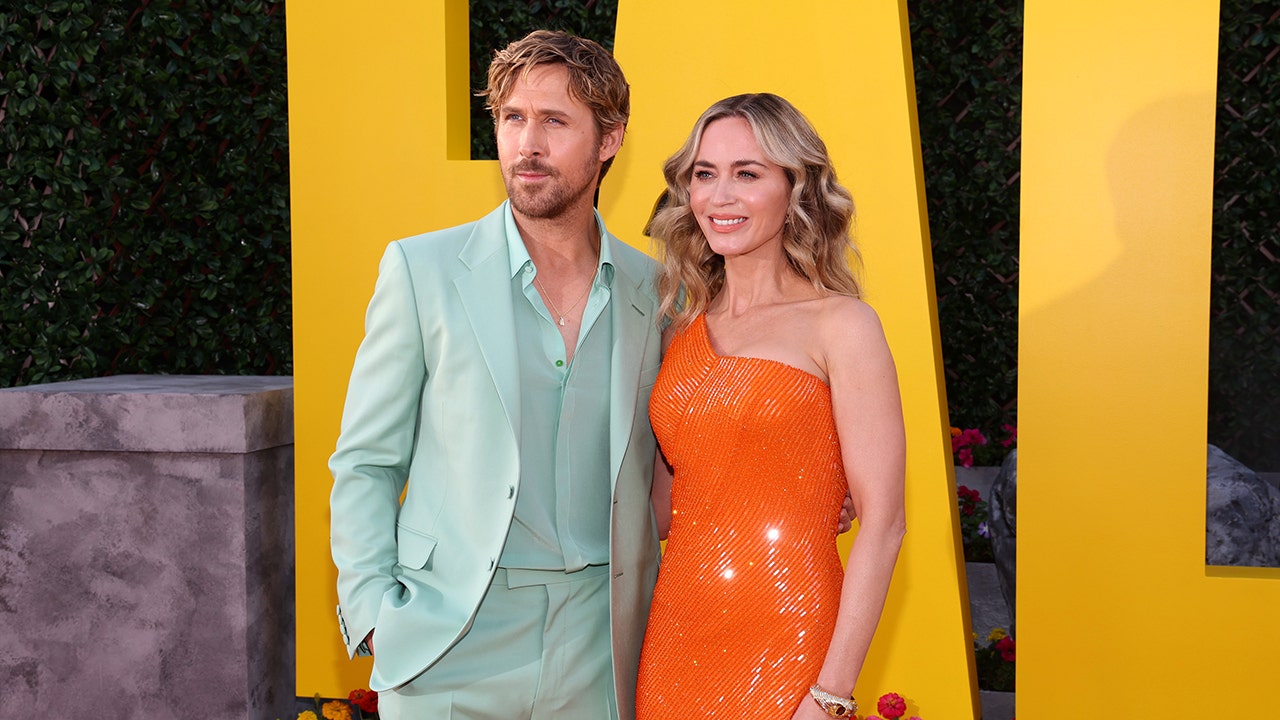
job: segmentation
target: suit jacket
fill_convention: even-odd
[[[408,682],[441,657],[468,630],[498,564],[520,489],[517,439],[523,419],[520,410],[511,277],[505,234],[505,204],[476,222],[391,243],[385,252],[366,319],[366,335],[356,355],[336,449],[328,464],[333,474],[331,544],[338,575],[339,621],[349,654],[353,655],[368,632],[377,626],[372,689],[387,690]],[[610,539],[612,645],[618,701],[624,719],[633,713],[637,668],[658,562],[658,541],[649,498],[655,445],[646,407],[661,359],[653,260],[606,233],[614,262],[610,310],[614,324],[610,396],[610,463],[613,492]]]

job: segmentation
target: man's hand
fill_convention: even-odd
[[[847,493],[844,501],[839,519],[838,534],[843,534],[851,530],[853,519],[857,517],[850,495]]]

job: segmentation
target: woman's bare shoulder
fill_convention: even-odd
[[[867,339],[883,336],[883,329],[877,313],[872,307],[861,299],[842,295],[832,295],[822,299],[816,319],[819,332],[826,336],[842,336]]]

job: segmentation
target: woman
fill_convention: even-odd
[[[664,243],[664,268],[658,283],[664,315],[672,322],[664,337],[666,356],[651,398],[650,415],[661,447],[652,494],[660,531],[668,537],[642,654],[637,703],[638,720],[699,717],[812,718],[851,716],[857,709],[851,696],[883,607],[905,527],[903,504],[904,432],[895,368],[875,311],[858,299],[859,287],[845,260],[853,211],[851,196],[836,179],[825,145],[804,117],[787,101],[772,94],[750,94],[719,101],[702,115],[685,144],[665,165],[666,202],[651,221],[651,234]],[[835,544],[838,511],[847,491],[861,525],[844,569]]]

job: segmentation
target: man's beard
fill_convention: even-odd
[[[527,217],[541,219],[550,219],[560,217],[593,188],[593,183],[589,181],[580,187],[573,187],[567,184],[562,173],[535,160],[530,160],[516,163],[504,177],[507,194],[514,210]],[[534,172],[548,175],[542,187],[533,188],[515,183],[515,175],[520,172]]]

